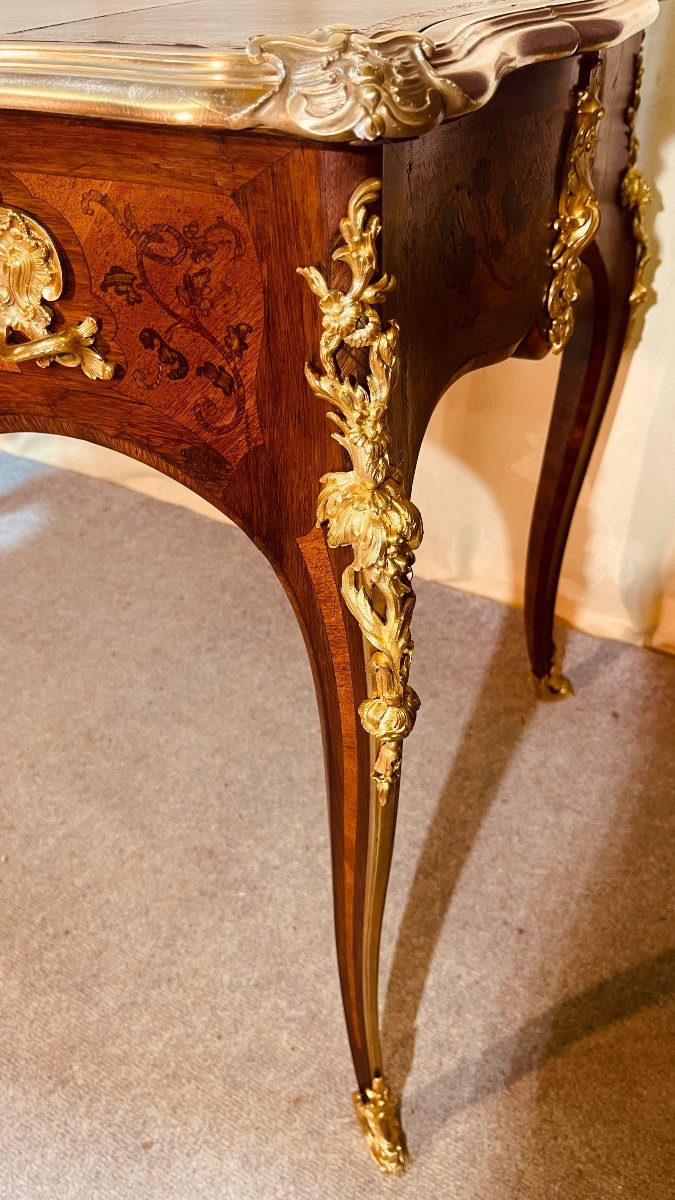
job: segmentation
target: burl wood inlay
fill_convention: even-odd
[[[48,202],[67,220],[85,255],[97,312],[103,313],[102,332],[111,345],[111,356],[120,363],[114,384],[127,396],[148,404],[198,433],[208,432],[210,444],[233,466],[261,439],[256,406],[256,377],[263,330],[260,268],[249,230],[238,208],[229,197],[204,195],[96,179],[67,181],[61,177],[23,173],[17,176],[34,198]]]
[[[509,130],[496,130],[493,136],[484,139],[472,158],[465,154],[465,146],[451,148],[455,157],[468,158],[464,176],[457,180],[444,202],[440,226],[439,264],[446,289],[462,298],[469,296],[467,319],[486,309],[486,296],[490,298],[496,309],[509,303],[509,295],[522,289],[532,271],[532,264],[542,259],[542,233],[550,221],[550,190],[551,164],[559,134],[560,110],[512,120]],[[531,145],[532,152],[525,161],[517,151],[517,144],[521,139]],[[503,152],[505,137],[510,137],[515,144]],[[456,137],[455,128],[447,130],[448,142]]]

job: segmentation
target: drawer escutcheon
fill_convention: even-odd
[[[63,289],[63,273],[57,250],[52,239],[45,229],[25,213],[15,209],[0,206],[0,365],[8,364],[10,369],[23,362],[34,361],[43,368],[55,362],[68,367],[80,367],[88,378],[110,380],[115,372],[115,364],[105,360],[92,345],[98,327],[98,319],[88,315],[78,324],[50,334],[48,328],[53,318],[52,310],[42,301],[53,301],[59,298]],[[16,342],[10,340],[12,333],[20,333],[28,341]]]

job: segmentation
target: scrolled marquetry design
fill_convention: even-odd
[[[313,392],[330,405],[329,419],[338,427],[333,437],[348,452],[353,470],[324,474],[317,509],[318,524],[326,524],[328,544],[333,547],[352,545],[354,560],[343,573],[342,594],[372,650],[367,666],[371,693],[359,709],[363,726],[376,741],[377,751],[373,774],[380,803],[384,806],[399,778],[402,742],[412,729],[420,700],[408,682],[413,643],[409,627],[415,602],[410,576],[415,552],[423,538],[420,513],[404,492],[401,474],[392,462],[387,410],[395,376],[398,327],[392,320],[383,331],[377,308],[394,286],[394,278],[377,274],[376,240],[381,226],[378,216],[367,217],[367,206],[378,198],[380,181],[369,178],[354,191],[340,228],[343,241],[332,257],[348,265],[353,280],[347,291],[331,289],[318,268],[298,268],[318,298],[323,317],[320,357],[323,373],[306,366],[306,375]],[[343,350],[368,350],[368,377],[364,386],[338,364]]]
[[[629,301],[633,313],[647,300],[648,289],[644,282],[645,270],[651,259],[648,237],[643,220],[644,210],[651,201],[652,189],[643,173],[636,165],[639,152],[639,142],[636,132],[637,116],[641,101],[641,90],[644,72],[643,53],[641,47],[636,59],[634,87],[632,99],[627,111],[627,120],[629,132],[629,149],[628,166],[622,180],[621,189],[621,203],[631,213],[633,238],[635,243],[635,270],[633,287]]]
[[[574,125],[567,153],[558,212],[554,225],[556,239],[551,254],[552,280],[548,291],[549,340],[554,352],[559,354],[565,348],[574,330],[574,304],[579,295],[577,280],[582,254],[596,237],[601,215],[592,177],[599,127],[605,112],[601,101],[604,67],[602,60],[598,60],[591,72],[588,86],[576,91]]]
[[[403,1175],[408,1159],[407,1144],[400,1120],[400,1108],[398,1099],[391,1090],[385,1078],[381,1075],[375,1077],[370,1088],[363,1093],[356,1091],[353,1095],[355,1111],[367,1143],[380,1170],[385,1174],[397,1176]]]
[[[21,362],[35,361],[39,367],[48,367],[53,361],[68,367],[80,367],[88,379],[111,380],[116,365],[106,361],[92,345],[99,324],[96,318],[87,315],[79,324],[69,326],[57,333],[47,332],[54,316],[45,301],[53,301],[59,298],[63,289],[63,273],[57,250],[52,239],[45,229],[24,212],[0,205],[0,364],[15,370]],[[12,341],[12,334],[18,334],[27,340],[18,342]]]

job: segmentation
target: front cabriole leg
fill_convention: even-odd
[[[372,766],[361,964],[361,989],[369,1078],[360,1081],[354,1100],[359,1121],[378,1166],[384,1173],[401,1174],[408,1156],[396,1098],[384,1077],[377,1005],[380,934],[393,846],[403,741],[413,727],[419,700],[408,680],[413,645],[410,626],[415,599],[410,574],[422,533],[421,515],[405,493],[401,474],[393,464],[387,408],[396,376],[398,328],[393,320],[383,329],[377,308],[394,287],[394,278],[378,274],[376,240],[381,226],[378,216],[367,216],[367,206],[377,200],[381,184],[369,178],[354,191],[340,226],[342,242],[332,257],[348,266],[352,281],[345,291],[330,288],[322,273],[314,267],[299,268],[318,299],[324,323],[320,346],[321,371],[306,366],[307,379],[314,393],[330,406],[329,418],[338,429],[332,435],[350,457],[351,469],[324,474],[317,512],[318,524],[325,526],[329,547],[351,546],[353,560],[343,571],[341,589],[345,604],[360,626],[367,648],[368,697],[359,706],[360,721],[372,740]],[[343,364],[366,352],[368,362],[361,382]]]

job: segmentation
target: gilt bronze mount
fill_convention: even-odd
[[[652,189],[643,173],[636,165],[639,152],[639,142],[636,131],[637,116],[641,101],[641,92],[644,70],[642,46],[636,58],[635,78],[632,100],[627,112],[627,118],[629,133],[629,149],[628,166],[621,185],[621,198],[623,206],[630,211],[632,222],[632,231],[635,244],[635,268],[633,288],[629,299],[632,315],[647,301],[648,289],[644,282],[644,276],[646,268],[651,259],[648,236],[644,225],[644,212],[652,197]]]
[[[548,294],[548,312],[550,320],[549,339],[554,353],[562,353],[574,331],[574,305],[579,296],[577,281],[583,252],[594,239],[600,224],[600,211],[592,176],[600,122],[605,114],[601,99],[605,64],[599,58],[591,72],[588,86],[578,90],[575,99],[574,127],[568,148],[557,218],[553,221],[556,238],[551,254],[552,278]]]
[[[92,345],[99,324],[96,318],[88,315],[78,324],[50,334],[49,327],[53,319],[53,312],[44,301],[56,301],[63,292],[63,271],[55,244],[46,230],[26,213],[0,205],[0,364],[16,370],[20,363],[35,361],[39,367],[46,367],[55,362],[67,367],[79,367],[91,379],[111,380],[116,365],[106,361]],[[12,340],[17,333],[24,341]]]

